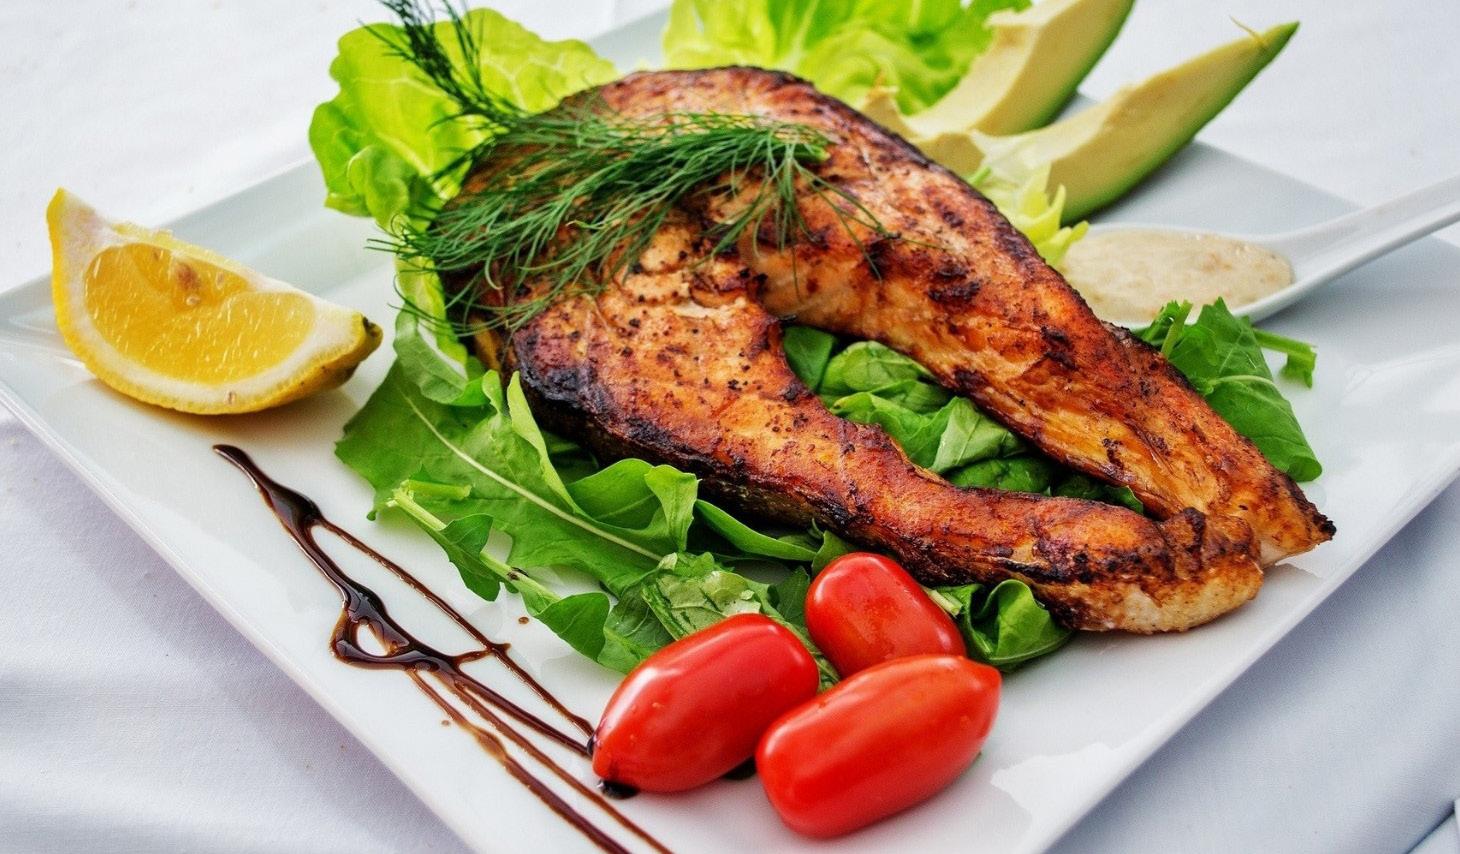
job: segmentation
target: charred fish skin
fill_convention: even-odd
[[[849,539],[891,552],[925,584],[992,583],[1010,577],[1025,580],[1063,623],[1080,629],[1149,632],[1185,629],[1214,618],[1253,597],[1262,580],[1249,530],[1237,520],[1208,521],[1193,511],[1161,524],[1114,505],[1001,491],[960,489],[911,463],[884,430],[839,419],[790,371],[785,359],[778,320],[762,308],[755,292],[761,280],[731,258],[703,261],[699,226],[687,221],[662,231],[634,271],[599,294],[561,298],[510,337],[506,361],[519,372],[534,410],[549,429],[581,439],[603,458],[637,457],[666,462],[701,476],[706,494],[767,517],[800,522],[815,520]]]
[[[791,74],[731,66],[703,71],[640,72],[594,90],[590,98],[626,116],[648,118],[677,110],[747,113],[809,125],[834,140],[819,175],[863,205],[894,237],[847,224],[846,212],[823,194],[805,193],[800,207],[812,237],[785,246],[749,236],[740,251],[743,264],[764,277],[759,299],[777,316],[849,336],[878,340],[926,365],[939,380],[1057,459],[1092,476],[1130,487],[1152,513],[1166,518],[1189,508],[1244,520],[1256,533],[1264,565],[1308,550],[1332,537],[1334,528],[1290,478],[1273,467],[1250,441],[1233,430],[1156,351],[1098,320],[1083,300],[979,192],[896,136]],[[712,200],[696,212],[710,219],[725,215]]]

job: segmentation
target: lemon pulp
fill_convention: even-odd
[[[205,382],[223,382],[250,376],[279,363],[302,343],[312,328],[316,310],[307,298],[295,293],[254,291],[241,276],[201,260],[181,258],[167,248],[133,242],[104,249],[91,261],[84,274],[84,305],[98,333],[124,356],[146,367],[177,378]]]

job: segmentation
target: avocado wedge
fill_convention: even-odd
[[[924,133],[897,114],[891,118],[875,104],[868,115],[906,138],[934,160],[967,177],[985,169],[1001,181],[1018,187],[1047,166],[1049,186],[1066,188],[1063,222],[1075,222],[1117,199],[1183,147],[1243,89],[1281,51],[1298,27],[1295,21],[1259,33],[1251,31],[1239,39],[1119,91],[1105,101],[1046,127],[1013,135],[997,135],[977,130]]]
[[[1015,134],[1045,125],[1068,102],[1083,79],[1116,38],[1135,0],[1045,0],[1021,11],[1004,10],[989,16],[987,23],[992,32],[991,42],[954,89],[925,111],[905,117],[898,110],[894,90],[878,87],[868,93],[861,112],[910,139],[934,137],[941,133],[976,130],[991,134]]]
[[[968,135],[971,145],[983,153],[982,165],[1009,181],[1048,164],[1050,185],[1066,187],[1065,221],[1076,221],[1117,199],[1182,148],[1244,88],[1281,51],[1299,26],[1295,21],[1258,33],[1254,32],[1135,85],[1125,87],[1106,100],[1071,117],[1041,129],[1011,136],[994,136],[973,131]]]

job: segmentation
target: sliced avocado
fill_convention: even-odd
[[[899,115],[891,91],[877,88],[870,92],[862,111],[911,139],[932,137],[941,133],[974,130],[992,134],[1015,134],[1047,124],[1070,99],[1077,87],[1114,40],[1134,4],[1134,0],[1046,0],[1021,11],[1005,10],[993,14],[986,21],[993,33],[989,47],[977,57],[958,85],[927,110],[908,117]]]
[[[1066,187],[1064,221],[1076,221],[1120,197],[1190,141],[1213,118],[1281,51],[1299,25],[1294,22],[1249,35],[1115,93],[1107,100],[1048,127],[1012,136],[993,136],[975,131],[965,135],[966,143],[933,139],[924,151],[965,175],[981,163],[1002,179],[1014,181],[1046,165],[1050,166],[1049,185]],[[943,157],[958,157],[958,163],[944,162]],[[981,152],[982,156],[971,167],[967,164]]]

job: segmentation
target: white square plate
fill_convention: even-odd
[[[1147,638],[1089,635],[1008,678],[998,725],[980,760],[957,784],[920,808],[839,841],[839,849],[870,851],[914,846],[986,851],[1034,851],[1054,840],[1322,600],[1456,475],[1460,460],[1460,338],[1450,324],[1460,313],[1460,250],[1428,240],[1352,274],[1265,325],[1317,344],[1320,356],[1315,389],[1286,388],[1327,472],[1306,490],[1339,527],[1336,540],[1271,572],[1259,598],[1226,618],[1189,634]],[[520,606],[509,596],[488,604],[469,594],[435,545],[398,520],[364,521],[371,491],[332,456],[332,444],[389,366],[389,347],[370,359],[343,389],[267,414],[221,418],[183,416],[136,403],[99,384],[65,349],[54,327],[47,281],[34,281],[0,294],[0,398],[172,564],[206,599],[364,742],[473,847],[484,850],[592,850],[590,845],[509,777],[400,673],[354,669],[333,659],[326,642],[340,611],[337,595],[292,545],[242,476],[209,450],[218,441],[243,446],[275,477],[310,494],[335,519],[414,571],[490,636],[509,641],[530,670],[585,717],[596,716],[617,678],[575,655],[537,624],[519,625]],[[308,163],[174,223],[176,233],[391,324],[393,291],[388,257],[361,249],[372,228],[326,209],[315,166]],[[1255,233],[1288,229],[1340,212],[1345,206],[1315,189],[1199,144],[1186,151],[1103,220],[1128,219]],[[720,783],[684,796],[635,798],[622,809],[673,849],[792,851],[814,847],[781,827],[754,781]],[[465,647],[465,637],[410,591],[341,547],[333,549],[350,570],[383,594],[401,623],[448,650]],[[657,54],[658,19],[648,19],[600,37],[593,45],[624,68]],[[590,770],[564,756],[587,782]]]

